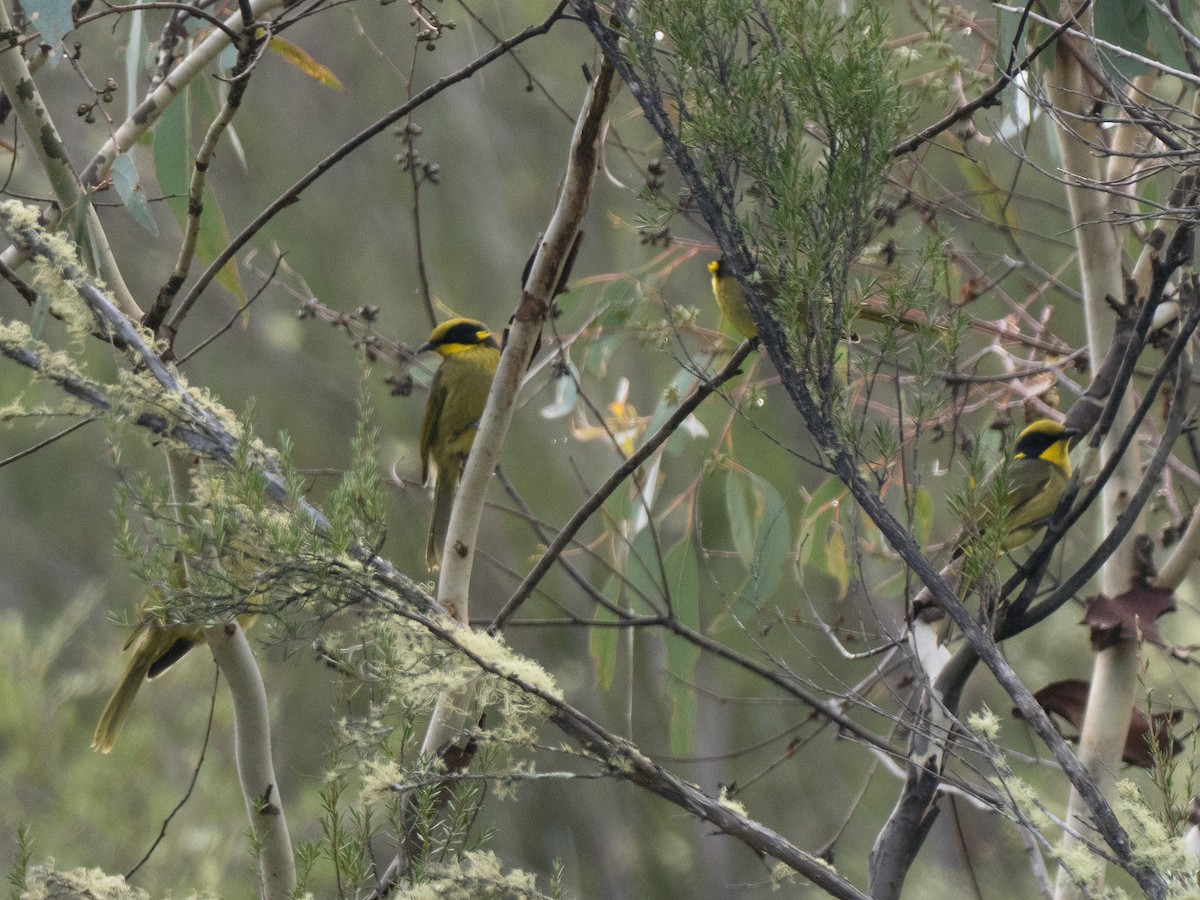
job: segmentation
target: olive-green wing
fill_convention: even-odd
[[[443,372],[443,365],[435,373],[431,383],[422,423],[419,448],[421,464],[422,483],[427,485],[429,478],[429,464],[435,436],[438,432],[446,397]]]

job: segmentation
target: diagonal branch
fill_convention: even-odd
[[[1135,878],[1149,897],[1163,898],[1166,889],[1161,876],[1133,855],[1131,840],[1086,769],[992,641],[923,554],[907,528],[898,521],[874,489],[863,478],[854,457],[842,445],[828,416],[818,407],[805,382],[802,369],[793,358],[781,327],[765,316],[759,320],[760,335],[788,393],[835,474],[846,484],[858,505],[879,528],[885,540],[922,583],[928,587],[936,604],[952,619],[1052,753],[1061,768],[1084,799],[1098,829],[1118,860]],[[575,8],[603,51],[626,80],[652,126],[658,132],[710,228],[729,230],[729,223],[686,146],[679,139],[670,116],[651,87],[645,83],[622,52],[621,36],[604,23],[594,2],[575,0]]]

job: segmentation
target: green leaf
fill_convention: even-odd
[[[154,130],[154,152],[156,175],[169,207],[182,227],[186,226],[187,200],[194,157],[190,149],[190,114],[193,93],[188,89],[165,109]],[[196,256],[205,265],[210,264],[229,243],[229,232],[224,216],[212,190],[206,185],[202,195],[203,209],[197,241]],[[217,276],[217,281],[244,303],[246,296],[235,261],[231,259]]]
[[[697,714],[697,700],[695,690],[695,670],[701,652],[695,644],[674,634],[667,634],[668,673],[667,693],[671,704],[670,735],[671,753],[676,756],[687,756],[693,753]],[[699,630],[699,576],[694,544],[688,535],[668,553],[665,566],[671,586],[672,609],[677,620],[695,630]]]
[[[197,256],[206,265],[211,264],[230,242],[231,236],[223,213],[212,190],[206,185],[203,194],[204,211],[201,217],[201,225],[197,243]],[[236,297],[240,304],[244,304],[248,298],[241,281],[236,261],[232,259],[219,271],[216,281]]]
[[[661,601],[662,591],[658,578],[659,568],[656,561],[653,535],[648,528],[638,533],[630,547],[620,542],[614,565],[616,570],[603,589],[604,596],[615,606],[625,609],[633,609],[642,603],[642,594],[652,601]],[[595,668],[598,686],[603,690],[612,686],[617,659],[619,628],[603,626],[589,628],[589,653]],[[603,622],[616,621],[616,614],[603,607],[597,607],[596,619]]]
[[[1014,66],[1019,64],[1021,60],[1022,47],[1019,43],[1015,50],[1015,60],[1013,44],[1017,37],[1017,30],[1021,20],[1021,14],[1017,12],[1006,11],[997,9],[996,14],[996,52],[994,58],[994,62],[997,72],[1006,72],[1011,60]]]
[[[840,480],[830,477],[814,494],[809,501],[801,518],[801,533],[797,562],[798,572],[815,571],[833,579],[841,587],[843,596],[849,585],[850,563],[839,525],[841,500],[846,496],[847,490]]]
[[[31,343],[40,340],[49,312],[51,303],[51,296],[49,292],[40,292],[34,305],[30,322],[30,337]]]
[[[749,567],[753,563],[754,532],[751,514],[752,503],[750,494],[751,488],[749,481],[741,472],[731,469],[726,476],[726,504],[732,541],[737,552],[745,566]]]
[[[170,208],[177,218],[186,213],[187,196],[192,156],[189,149],[190,145],[189,120],[190,90],[186,90],[166,107],[155,126],[153,144],[156,178]]]
[[[913,513],[913,537],[920,548],[927,548],[932,533],[933,517],[933,502],[931,493],[925,487],[920,487],[915,491]]]
[[[132,0],[133,11],[129,16],[129,27],[128,38],[123,49],[125,65],[124,73],[126,85],[131,87],[125,91],[126,117],[131,117],[138,103],[139,93],[136,88],[138,76],[146,57],[148,44],[144,26],[144,11],[138,6],[139,0]]]
[[[791,547],[790,524],[783,499],[771,484],[753,473],[743,470],[729,472],[726,482],[726,502],[734,544],[743,561],[750,570],[750,576],[740,596],[758,607],[774,596],[782,577],[782,566]]]
[[[828,539],[825,556],[826,560],[826,573],[834,580],[838,587],[838,592],[834,599],[839,600],[844,599],[848,591],[850,580],[850,567],[844,540],[840,528],[834,527],[828,533]]]
[[[627,590],[632,590],[635,594],[627,598],[628,602],[623,605],[633,610],[633,604],[646,602],[642,598],[660,605],[663,598],[663,587],[660,580],[661,572],[657,555],[657,550],[651,528],[647,527],[641,530],[636,536],[628,554],[624,573],[629,583]],[[645,613],[651,610],[642,608]]]
[[[646,428],[646,434],[654,434],[677,409],[681,400],[690,392],[696,381],[696,375],[686,369],[681,369],[675,373],[670,384],[661,394],[657,405]]]
[[[619,628],[606,625],[593,625],[588,628],[588,652],[593,664],[597,686],[602,691],[608,691],[612,685],[616,666]],[[614,603],[619,603],[622,584],[620,577],[612,576],[603,589],[604,596]],[[606,607],[598,605],[595,612],[595,617],[598,622],[617,622],[617,616]]]
[[[613,525],[617,527],[630,516],[632,508],[632,501],[629,490],[616,490],[603,502],[603,508],[607,518]]]
[[[72,0],[27,0],[23,5],[30,20],[37,29],[44,43],[48,44],[54,51],[50,57],[51,66],[56,66],[61,56],[61,44],[66,34],[73,30],[74,26],[71,14]]]
[[[1030,20],[1026,20],[1021,37],[1014,50],[1014,42],[1018,37],[1018,30],[1022,17],[1021,13],[997,9],[996,26],[997,41],[994,62],[998,73],[1006,71],[1011,62],[1015,66],[1021,63],[1025,51],[1035,38],[1038,26]],[[1016,86],[1010,86],[1000,93],[1003,112],[997,131],[998,135],[1010,140],[1024,131],[1038,114],[1038,109],[1030,100],[1026,92]],[[1016,75],[1017,80],[1021,82],[1031,77],[1036,78],[1042,67],[1041,63],[1042,57],[1034,59],[1032,70]]]
[[[159,237],[159,230],[139,181],[138,174],[132,156],[128,153],[121,153],[113,162],[111,173],[114,186],[120,198],[136,222],[155,238]]]
[[[1155,10],[1148,14],[1148,37],[1155,56],[1167,65],[1182,71],[1190,71],[1181,36],[1178,30],[1159,11]],[[1193,19],[1200,19],[1193,6],[1192,13]],[[1186,20],[1188,14],[1184,13],[1182,17]]]
[[[996,183],[982,162],[960,158],[956,162],[961,175],[968,183],[972,193],[977,196],[980,209],[991,223],[1012,231],[1019,231],[1019,223],[1010,192],[1004,187]]]
[[[1096,36],[1108,42],[1140,55],[1145,55],[1149,39],[1148,5],[1142,0],[1106,0],[1093,6],[1094,25]],[[1101,60],[1103,64],[1126,78],[1131,79],[1146,72],[1146,66],[1136,60],[1110,53],[1102,55]]]

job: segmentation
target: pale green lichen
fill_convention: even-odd
[[[53,871],[53,861],[46,866],[37,866],[29,868],[24,889],[20,895],[23,900],[46,900],[57,897],[87,897],[96,900],[149,900],[150,895],[142,889],[128,885],[123,876],[109,875],[98,869],[79,868],[65,872]]]
[[[18,396],[13,401],[6,405],[0,407],[0,421],[10,421],[28,416],[31,412],[26,409],[22,401],[22,396]]]
[[[1097,896],[1103,883],[1104,863],[1098,858],[1082,843],[1075,842],[1064,852],[1060,854],[1060,861],[1071,874],[1073,881],[1087,892],[1087,896]]]
[[[454,639],[465,651],[489,666],[494,666],[501,675],[515,679],[555,699],[561,699],[562,695],[553,678],[538,664],[513,652],[505,646],[501,638],[491,636],[481,631],[460,629],[455,632]]]
[[[0,345],[15,348],[25,348],[31,343],[31,332],[29,326],[23,321],[14,320],[6,322],[0,322]]]
[[[795,883],[797,873],[793,868],[782,862],[777,862],[771,868],[770,873],[771,889],[776,892],[785,886],[789,886]]]
[[[40,378],[59,384],[71,382],[87,382],[88,380],[79,362],[66,352],[54,351],[44,343],[33,339],[30,329],[25,323],[15,321],[0,324],[0,352],[13,356],[32,354],[36,359],[35,378]]]
[[[749,818],[748,812],[740,801],[735,800],[728,795],[728,787],[722,784],[718,796],[718,804],[723,808],[735,814],[744,818]]]
[[[1001,724],[1000,720],[986,705],[977,712],[971,714],[968,718],[967,723],[969,728],[981,737],[988,741],[995,741],[999,735]]]
[[[1138,862],[1161,874],[1171,887],[1170,898],[1200,897],[1200,889],[1193,861],[1189,860],[1183,837],[1171,833],[1159,815],[1146,804],[1138,787],[1131,780],[1125,779],[1115,784],[1117,798],[1114,806],[1134,845],[1133,858]]]
[[[46,231],[38,222],[38,210],[15,199],[0,203],[0,227],[19,241],[24,234],[41,243],[42,251],[34,255],[31,261],[31,285],[48,300],[50,311],[65,323],[71,336],[78,340],[92,333],[95,327],[95,317],[78,293],[83,279],[83,271],[79,264],[76,247],[65,235]]]
[[[461,858],[427,867],[422,882],[396,894],[397,900],[523,900],[527,898],[542,898],[546,896],[537,889],[535,876],[520,870],[505,872],[498,857],[489,851],[472,851],[464,854]]]
[[[1023,819],[1040,832],[1045,832],[1055,825],[1042,807],[1039,792],[1023,780],[1017,778],[1005,768],[1003,776],[988,778],[989,783],[1001,794],[1007,794],[1012,805],[1018,815],[1014,815],[1003,807],[999,810],[1011,819]]]

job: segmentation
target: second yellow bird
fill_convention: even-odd
[[[710,261],[707,267],[711,275],[711,285],[715,300],[724,318],[728,320],[739,333],[751,340],[759,337],[758,325],[749,307],[746,297],[735,273],[723,254],[719,259]],[[855,311],[855,318],[913,332],[917,327],[917,321],[904,316],[897,317],[864,304]],[[778,292],[776,283],[766,275],[762,275],[761,285],[768,301]],[[858,340],[854,335],[848,335],[853,340]]]
[[[722,314],[739,333],[751,340],[759,338],[758,325],[748,305],[745,295],[739,282],[722,255],[719,259],[709,262],[708,267],[712,277],[711,281],[714,297]]]
[[[454,318],[438,325],[417,352],[435,351],[443,358],[432,380],[421,428],[420,453],[423,483],[427,483],[432,472],[434,479],[434,507],[426,551],[426,562],[431,570],[440,566],[446,533],[453,501],[464,463],[471,448],[500,358],[500,347],[494,335],[480,321],[464,318]]]
[[[124,647],[126,651],[132,649],[132,656],[117,686],[108,700],[93,734],[91,748],[106,754],[113,749],[135,698],[143,682],[154,679],[171,667],[197,645],[204,642],[204,629],[197,624],[164,623],[152,607],[162,602],[161,588],[149,596],[154,602],[148,602],[141,620],[133,629]],[[237,615],[237,620],[243,631],[248,631],[255,623],[258,615],[248,612]],[[246,606],[252,607],[261,604],[266,590],[251,593],[246,600]]]

